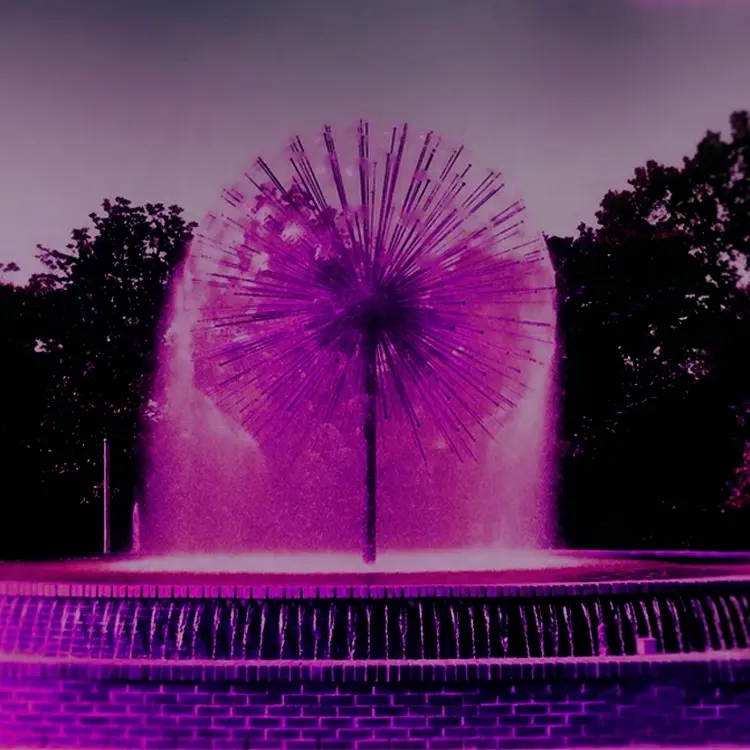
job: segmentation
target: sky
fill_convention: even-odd
[[[138,203],[149,201],[183,205],[189,219],[199,219],[217,204],[221,187],[238,179],[257,154],[277,153],[292,133],[309,132],[326,123],[347,126],[362,116],[394,125],[406,121],[465,143],[483,166],[500,169],[523,196],[535,227],[550,234],[572,233],[580,221],[590,222],[605,191],[624,187],[634,168],[651,158],[674,164],[689,152],[707,129],[726,130],[730,111],[750,107],[750,0],[305,0],[0,0],[0,262],[17,261],[25,276],[40,269],[34,258],[36,243],[63,248],[73,227],[85,226],[104,198],[122,195]]]

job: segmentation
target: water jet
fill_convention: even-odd
[[[543,239],[529,228],[522,201],[510,191],[501,172],[479,169],[463,147],[453,147],[431,131],[420,135],[404,126],[381,131],[362,120],[353,132],[325,127],[319,137],[294,139],[276,161],[259,158],[200,225],[175,293],[170,330],[180,339],[164,355],[166,417],[156,429],[143,546],[155,553],[338,550],[358,549],[371,562],[379,551],[499,544],[533,548],[550,542],[549,468],[545,453],[550,420],[555,316],[553,271]],[[228,449],[210,466],[204,456],[212,444],[238,445],[237,430],[248,436],[247,457],[227,466]],[[242,540],[222,538],[220,530],[228,525]],[[244,471],[246,478],[239,491],[235,478]]]

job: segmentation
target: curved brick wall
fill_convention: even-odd
[[[203,663],[189,666],[148,663],[42,663],[6,660],[0,663],[0,742],[4,747],[195,748],[424,748],[545,747],[679,743],[710,746],[728,742],[750,745],[750,656],[713,658],[662,657],[648,661],[632,659],[455,664],[381,665],[376,664],[250,665]]]

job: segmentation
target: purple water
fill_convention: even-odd
[[[553,273],[543,242],[528,231],[519,205],[498,173],[483,173],[435,137],[402,136],[398,130],[372,136],[363,148],[361,132],[337,134],[335,159],[329,138],[294,143],[273,166],[259,161],[242,182],[226,191],[223,212],[210,215],[201,227],[172,293],[155,399],[164,411],[152,431],[149,480],[144,517],[143,548],[150,553],[333,550],[349,552],[361,549],[366,462],[363,434],[363,333],[370,310],[388,322],[394,360],[377,353],[377,538],[383,551],[497,548],[541,548],[554,541],[550,514],[554,315]],[[318,205],[296,212],[273,196],[256,199],[269,183],[267,166],[285,187],[295,178]],[[377,264],[386,274],[408,280],[409,295],[401,307],[379,307],[383,286],[372,281]],[[321,232],[322,204],[335,206],[333,224]],[[389,190],[381,190],[387,164],[391,181]],[[350,222],[356,242],[345,241]]]

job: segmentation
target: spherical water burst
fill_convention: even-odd
[[[526,232],[521,201],[507,199],[503,177],[497,172],[476,175],[462,148],[450,149],[432,132],[415,139],[405,125],[386,134],[382,146],[371,138],[369,123],[361,121],[352,140],[339,148],[329,126],[311,147],[294,137],[288,149],[287,174],[281,174],[260,157],[241,182],[224,192],[224,211],[206,217],[192,249],[196,282],[206,286],[195,336],[201,343],[195,374],[200,385],[267,450],[291,456],[325,443],[325,426],[334,426],[350,449],[359,442],[365,454],[363,558],[374,561],[378,460],[382,454],[410,451],[407,439],[424,460],[447,449],[459,460],[476,457],[483,438],[493,438],[506,413],[526,394],[528,369],[537,364],[538,352],[551,344],[549,310],[553,291],[544,241]]]

